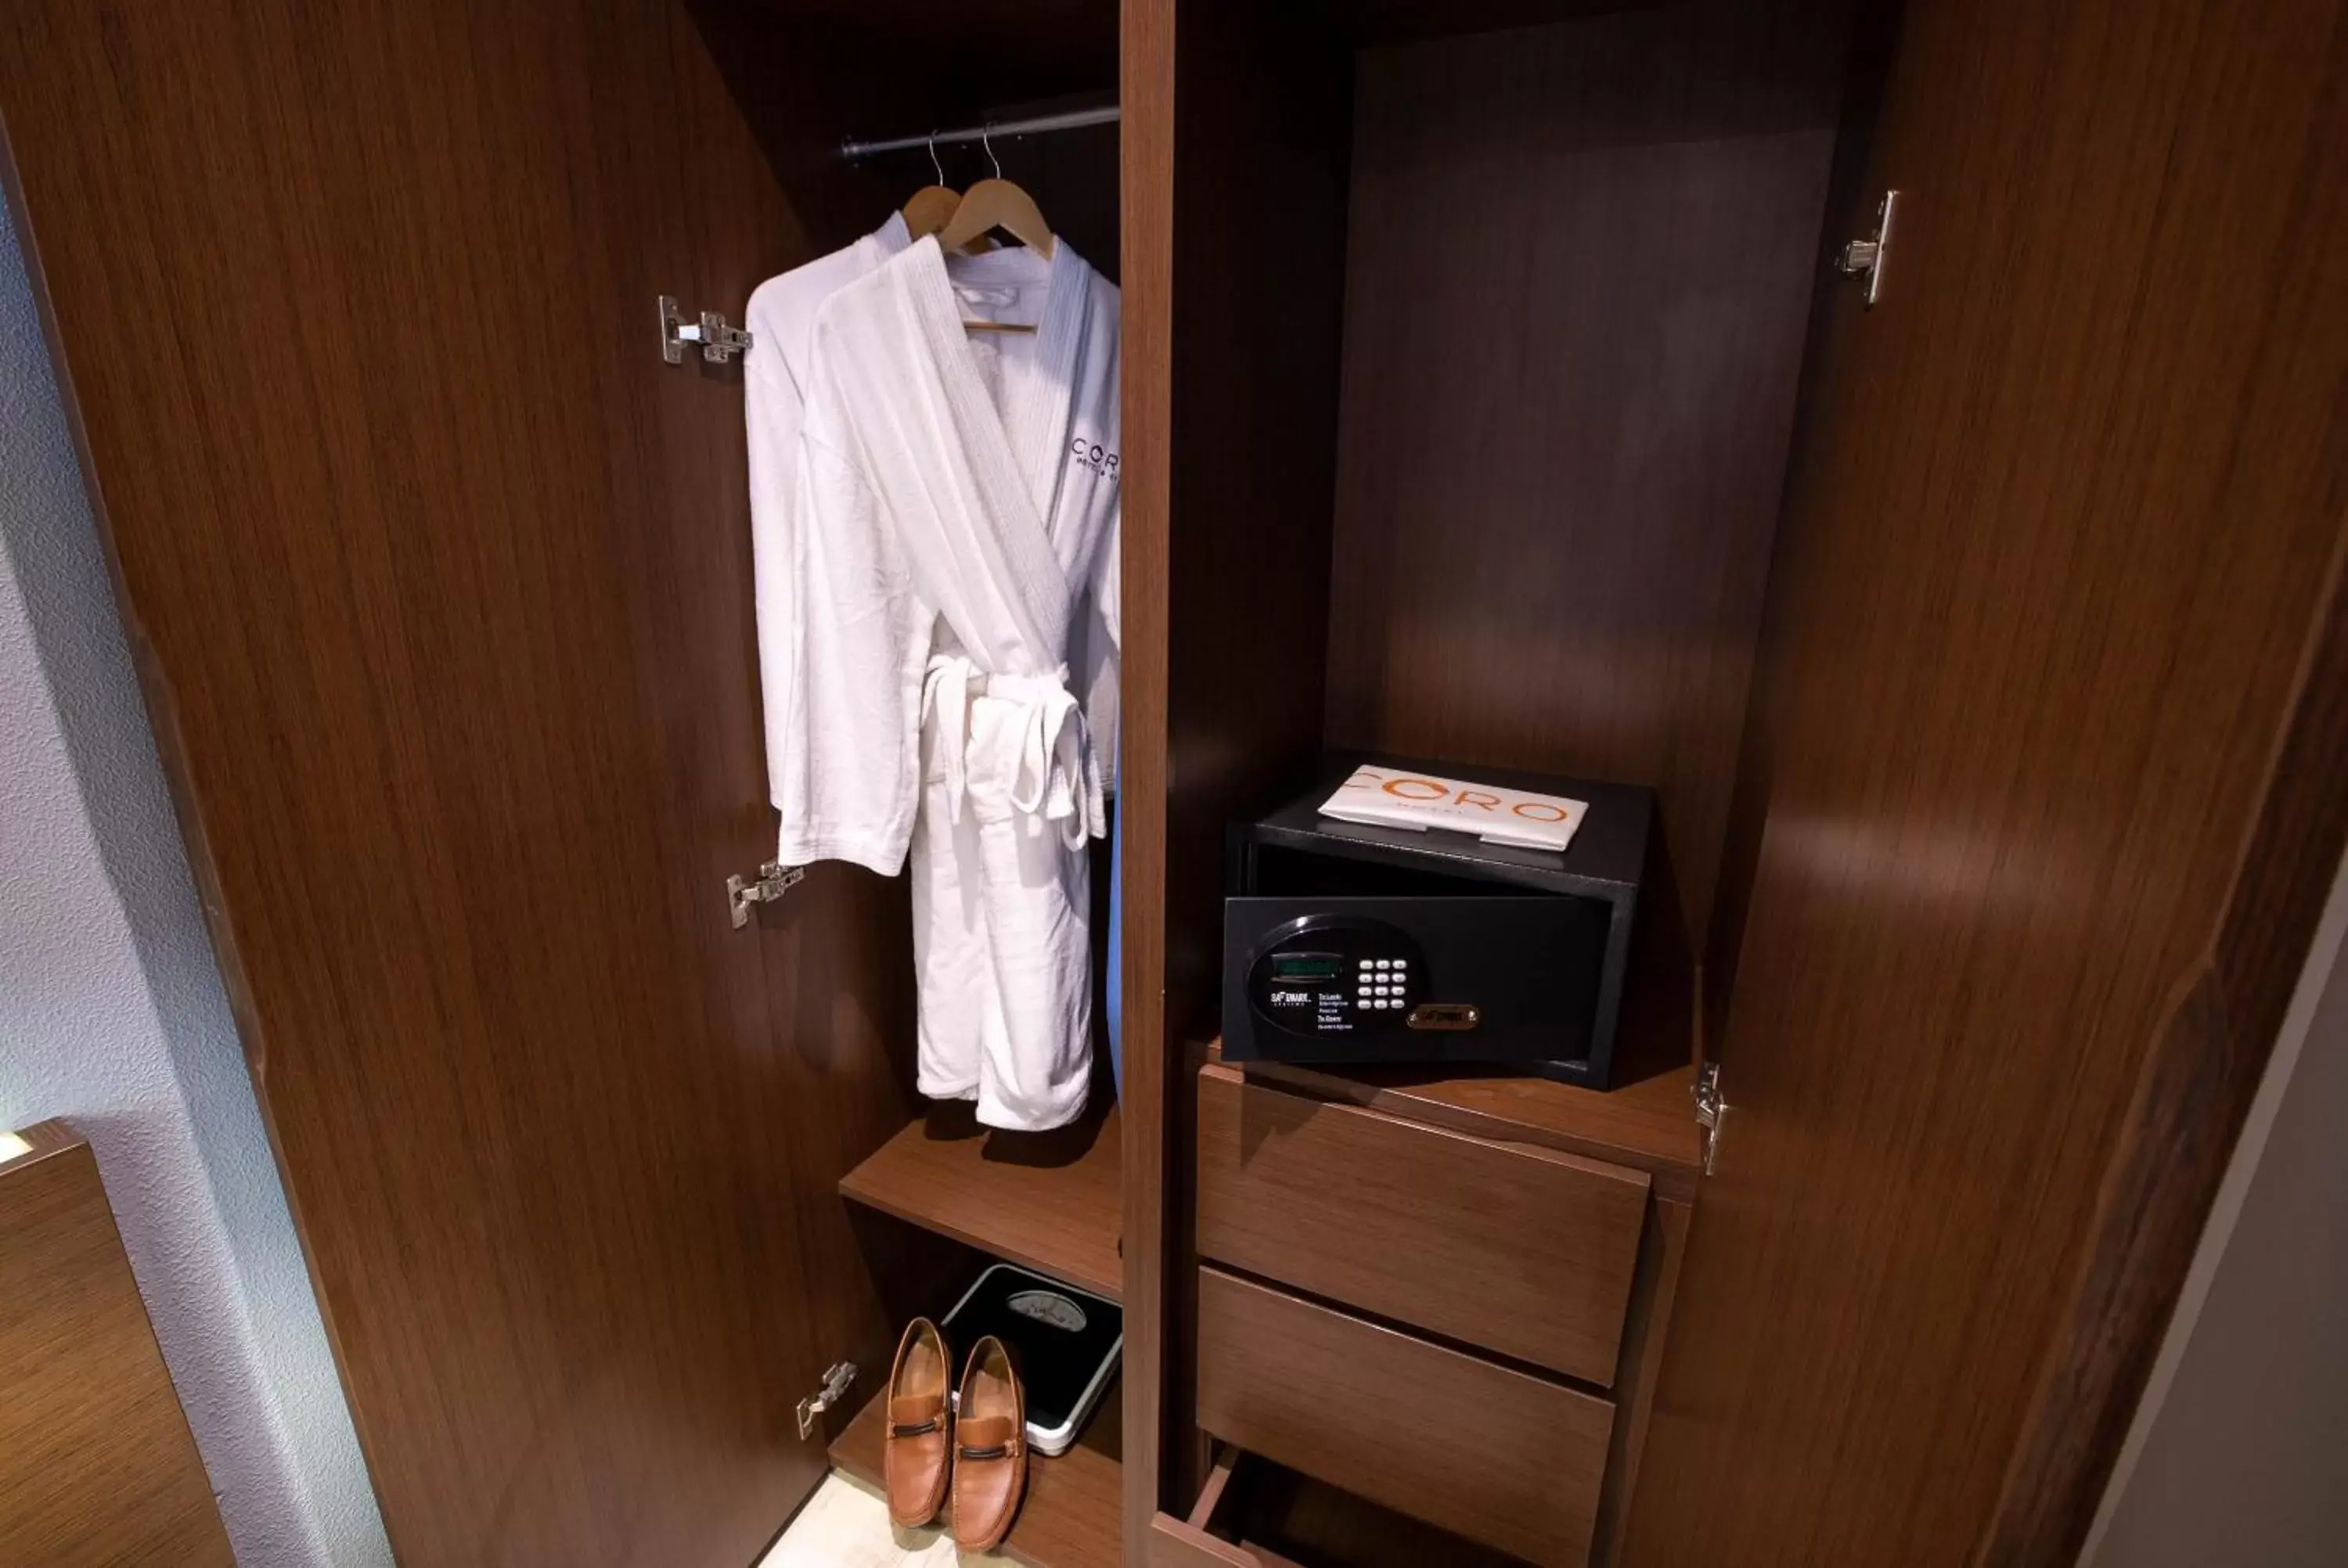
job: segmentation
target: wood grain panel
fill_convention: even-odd
[[[1904,192],[1887,295],[1871,312],[1835,296],[1778,548],[1754,746],[1736,811],[1752,825],[1749,909],[1722,1052],[1734,1114],[1694,1228],[1631,1526],[1629,1561],[1793,1564],[2065,1563],[2159,1327],[2240,1104],[2312,926],[2307,886],[2338,864],[2344,714],[2306,682],[2336,589],[2348,477],[2347,16],[2336,0],[2043,5],[1917,0],[1907,8],[1866,183],[1850,193],[1847,226],[1885,185]]]
[[[1327,734],[1334,744],[1654,785],[1687,930],[1701,948],[1726,819],[1795,400],[1838,103],[1847,6],[1838,0],[1768,5],[1698,0],[1521,31],[1363,51],[1359,69],[1345,297],[1344,388],[1329,631]]]
[[[1982,1552],[1984,1561],[2073,1560],[2082,1547],[2136,1410],[2301,974],[2348,827],[2348,540],[2329,572],[2326,620],[2301,674],[2299,698],[2206,969],[2187,989],[2142,1063],[2118,1150],[2106,1176],[2060,1337],[2047,1359]],[[2348,169],[2337,169],[2331,189],[2348,189]],[[2325,288],[2348,287],[2336,272]],[[2321,353],[2321,337],[2300,345]]]
[[[168,1563],[191,1568],[232,1568],[233,1561],[208,1479],[149,1322],[88,1145],[64,1122],[48,1122],[26,1131],[30,1152],[0,1162],[0,1562],[83,1568],[133,1563]]]
[[[880,95],[853,105],[850,117],[836,124],[829,142],[798,147],[798,159],[829,158],[847,137],[894,137],[995,116],[1024,101],[1107,87],[1115,79],[1118,50],[1117,0],[1017,0],[1017,4],[971,5],[965,0],[709,0],[762,11],[767,21],[788,24],[781,40],[851,72],[869,61],[885,61],[891,81],[876,82]],[[823,83],[809,77],[799,90],[821,89]]]
[[[1171,421],[1179,436],[1169,477],[1168,743],[1167,986],[1177,1039],[1214,1013],[1220,983],[1223,840],[1226,825],[1317,752],[1322,735],[1331,499],[1335,479],[1349,80],[1342,42],[1317,6],[1207,6],[1186,11],[1174,42],[1178,65]]]
[[[1657,1196],[1692,1201],[1701,1174],[1701,1147],[1693,1103],[1694,1068],[1685,1068],[1603,1092],[1549,1081],[1512,1076],[1498,1071],[1455,1076],[1410,1067],[1343,1067],[1262,1061],[1247,1063],[1248,1078],[1486,1138],[1579,1153],[1648,1173]]]
[[[1617,1373],[1611,1385],[1617,1409],[1592,1556],[1593,1562],[1608,1567],[1622,1562],[1631,1501],[1634,1497],[1671,1324],[1693,1212],[1689,1204],[1666,1200],[1656,1202],[1641,1240],[1638,1273],[1632,1295]]]
[[[1581,1563],[1587,1556],[1614,1412],[1610,1402],[1319,1307],[1210,1267],[1200,1269],[1199,1419],[1214,1435],[1371,1500],[1539,1563]]]
[[[1603,1385],[1613,1382],[1650,1187],[1643,1174],[1535,1147],[1491,1143],[1344,1104],[1321,1102],[1247,1082],[1236,1068],[1210,1065],[1198,1077],[1197,1216],[1201,1255],[1370,1313]]]
[[[721,885],[772,852],[757,715],[738,372],[660,363],[652,325],[656,293],[738,314],[753,284],[812,249],[697,30],[676,2],[94,5],[33,0],[0,15],[0,108],[131,635],[264,1110],[394,1546],[407,1562],[739,1563],[752,1559],[825,1468],[791,1418],[841,1337],[885,1344],[885,1326],[857,1290],[838,1177],[909,1113],[886,1047],[907,1019],[902,894],[843,867],[813,877],[766,920],[768,937],[809,936],[770,971],[758,936],[729,929]],[[820,62],[771,47],[769,73],[821,75]],[[818,1328],[808,1294],[819,1278],[846,1309]]]
[[[1658,0],[1339,0],[1352,36],[1365,43],[1382,43],[1485,31],[1537,26],[1581,14],[1628,9]]]
[[[1148,1526],[1168,1479],[1194,1485],[1204,1455],[1189,1421],[1184,1301],[1189,1217],[1168,1163],[1188,1144],[1189,1107],[1183,1045],[1213,1012],[1220,927],[1221,835],[1226,820],[1320,742],[1329,500],[1334,474],[1348,77],[1331,19],[1317,6],[1188,5],[1167,0],[1125,0],[1122,47],[1124,567],[1125,1053],[1128,1561],[1147,1561]]]
[[[1121,638],[1118,825],[1122,856],[1121,1087],[1125,1337],[1121,1379],[1125,1390],[1120,1562],[1151,1562],[1151,1522],[1161,1508],[1169,1419],[1169,1378],[1178,1365],[1173,1318],[1184,1225],[1167,1114],[1178,1104],[1168,1046],[1166,993],[1169,748],[1167,722],[1172,439],[1174,275],[1175,0],[1120,0],[1121,431],[1126,448],[1121,487]]]

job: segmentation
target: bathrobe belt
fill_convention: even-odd
[[[1080,848],[1087,838],[1107,835],[1107,813],[1102,782],[1082,705],[1067,689],[1068,669],[1064,664],[1049,674],[1021,675],[986,672],[963,654],[933,654],[925,672],[922,717],[946,774],[951,820],[959,824],[970,780],[972,728],[979,703],[1004,705],[1010,712],[989,712],[990,722],[1008,721],[1015,741],[991,760],[1004,795],[1016,810],[1060,823],[1063,842],[1071,849]]]

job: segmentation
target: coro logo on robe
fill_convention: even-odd
[[[1087,1325],[1087,1316],[1077,1303],[1064,1295],[1043,1290],[1029,1290],[1013,1294],[1006,1304],[1011,1311],[1065,1332],[1081,1333]]]
[[[1077,463],[1103,477],[1114,478],[1117,474],[1121,457],[1117,452],[1107,449],[1100,444],[1078,435],[1072,440],[1071,450]]]

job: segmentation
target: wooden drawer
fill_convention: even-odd
[[[1520,1560],[1344,1491],[1258,1456],[1221,1444],[1215,1464],[1187,1517],[1161,1512],[1152,1518],[1148,1568],[1297,1568],[1305,1563],[1340,1563],[1355,1568],[1522,1568]]]
[[[1292,1568],[1292,1560],[1249,1540],[1224,1517],[1232,1510],[1236,1468],[1244,1458],[1237,1450],[1225,1446],[1220,1454],[1187,1520],[1159,1512],[1154,1517],[1149,1540],[1148,1568]]]
[[[1200,1268],[1199,1302],[1198,1425],[1216,1437],[1351,1492],[1540,1564],[1581,1564],[1589,1553],[1615,1412],[1611,1401],[1322,1307],[1211,1267]]]
[[[1355,1307],[1603,1386],[1613,1382],[1651,1183],[1644,1173],[1553,1151],[1488,1141],[1354,1106],[1323,1102],[1249,1081],[1233,1067],[1208,1065],[1199,1077],[1197,1242],[1200,1255]]]

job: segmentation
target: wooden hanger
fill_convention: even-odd
[[[919,189],[901,208],[901,216],[911,237],[915,240],[939,232],[946,226],[960,205],[961,195],[945,184],[942,166],[935,149],[935,135],[933,131],[930,136],[928,149],[932,159],[935,182]]]
[[[959,249],[999,228],[1048,260],[1055,253],[1056,241],[1034,199],[1019,185],[998,177],[979,180],[964,193],[951,220],[939,234],[939,243],[946,250]]]
[[[962,323],[967,331],[1004,333],[1032,334],[1037,332],[1035,324],[964,318]],[[955,221],[959,222],[962,213],[969,210],[972,197],[978,195],[989,185],[1003,185],[1018,195],[1032,211],[1035,205],[1018,187],[1001,180],[981,180],[965,194],[956,212]],[[962,243],[977,251],[994,248],[983,229]],[[955,249],[954,225],[951,222],[938,239],[942,249]],[[1025,233],[1007,221],[999,225],[1035,249],[1035,242]],[[1048,257],[1053,241],[1045,229],[1040,253]],[[1042,220],[1038,212],[1035,220],[1039,227]],[[990,222],[986,228],[997,226]]]
[[[917,190],[902,207],[901,215],[911,237],[916,239],[938,233],[945,228],[962,201],[961,194],[942,184],[931,184]]]
[[[982,142],[995,170],[994,177],[978,181],[964,192],[952,217],[937,236],[942,250],[981,251],[993,248],[989,235],[999,227],[1046,259],[1052,257],[1056,242],[1035,200],[1019,186],[1003,178],[999,159],[993,154],[990,135],[982,127]],[[1038,329],[1033,324],[964,319],[963,324],[969,331],[1032,334]]]
[[[990,130],[982,126],[982,143],[994,169],[994,177],[978,181],[966,190],[953,216],[939,237],[942,250],[964,249],[1000,228],[1046,259],[1052,258],[1057,243],[1036,202],[1022,187],[1003,178],[1000,161],[992,151]]]
[[[942,231],[962,201],[962,194],[942,184],[926,186],[916,191],[901,210],[911,239],[915,240]],[[990,237],[981,236],[963,248],[967,252],[976,254],[996,248]]]

